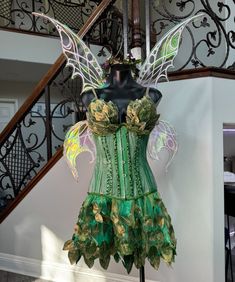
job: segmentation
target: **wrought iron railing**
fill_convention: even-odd
[[[235,13],[235,4],[234,0],[223,1],[205,0],[151,0],[151,14],[152,40],[158,40],[168,30],[175,24],[190,16],[203,12],[205,16],[195,24],[188,25],[183,35],[181,50],[176,60],[176,66],[175,70],[181,70],[187,68],[194,68],[212,66],[231,69],[235,68],[235,25],[234,21]],[[0,26],[7,28],[14,28],[25,31],[35,32],[43,34],[56,35],[56,30],[51,24],[41,18],[36,18],[32,14],[33,11],[44,13],[66,24],[76,31],[78,31],[100,1],[96,0],[52,0],[2,0],[0,3]],[[116,11],[112,10],[105,20],[100,20],[100,24],[96,26],[87,38],[87,42],[108,46],[115,53],[120,49],[121,39],[121,27],[122,16]]]
[[[0,10],[1,26],[3,27],[12,28],[39,33],[54,34],[55,30],[51,24],[47,23],[41,19],[34,16],[31,12],[38,12],[46,14],[66,24],[73,29],[77,31],[84,25],[87,19],[97,5],[100,1],[92,0],[90,1],[84,0],[85,1],[53,0],[3,0],[1,1]]]
[[[204,13],[205,15],[199,21],[194,24],[189,24],[183,34],[183,39],[181,45],[180,51],[176,59],[176,70],[181,70],[187,68],[196,68],[200,67],[213,66],[221,68],[226,68],[235,69],[235,24],[234,20],[235,12],[235,1],[231,0],[227,1],[209,0],[153,0],[151,4],[152,6],[152,32],[155,33],[157,39],[161,38],[161,36],[175,24],[189,17],[199,13]]]
[[[17,197],[19,193],[23,190],[32,178],[36,176],[38,172],[50,159],[62,144],[67,128],[71,126],[77,120],[83,119],[84,113],[80,97],[81,82],[79,78],[75,79],[70,79],[71,75],[68,69],[62,69],[56,77],[46,86],[38,99],[35,100],[30,110],[15,126],[14,130],[2,144],[1,142],[0,153],[0,191],[2,208],[10,201]]]
[[[14,202],[19,202],[18,198],[21,194],[25,194],[29,183],[38,173],[62,145],[66,131],[75,121],[83,119],[84,115],[83,107],[80,99],[81,85],[80,78],[70,79],[71,75],[71,70],[65,67],[65,60],[62,54],[56,62],[35,88],[31,96],[25,102],[7,126],[0,135],[0,222],[8,214]],[[106,11],[111,2],[110,0],[103,0],[99,6],[94,10],[84,26],[79,30],[79,34],[82,38],[99,20],[100,15]]]
[[[32,12],[36,12],[43,13],[51,17],[56,19],[70,27],[73,31],[78,32],[92,12],[101,1],[99,0],[90,0],[92,1],[84,0],[80,1],[64,0],[9,0],[2,0],[0,3],[0,27],[2,28],[20,30],[20,31],[29,32],[53,36],[59,36],[54,26],[48,21],[42,18],[33,16]],[[86,41],[90,44],[95,44],[105,46],[115,54],[121,49],[122,39],[122,16],[118,10],[113,6],[108,12],[105,17],[100,19],[99,21],[86,36]]]

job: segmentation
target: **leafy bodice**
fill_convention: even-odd
[[[154,127],[159,117],[156,111],[156,107],[152,99],[148,96],[144,96],[143,98],[134,100],[130,102],[127,108],[126,117],[126,123],[118,123],[118,107],[111,101],[107,102],[102,99],[95,98],[89,105],[88,110],[87,116],[88,124],[92,132],[98,135],[105,135],[116,132],[120,127],[124,126],[130,131],[135,132],[141,135],[144,134],[149,134]]]

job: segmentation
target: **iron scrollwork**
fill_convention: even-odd
[[[91,14],[93,10],[97,5],[99,1],[77,0],[78,1],[66,0],[2,0],[0,7],[0,26],[7,28],[12,28],[19,29],[25,31],[41,33],[45,34],[56,35],[55,30],[51,24],[42,19],[34,17],[31,12],[37,12],[46,14],[66,24],[71,28],[77,32],[85,23],[87,19]]]
[[[27,148],[24,138],[22,133],[21,124],[18,124],[17,127],[13,133],[8,139],[1,147],[0,154],[0,182],[1,202],[2,206],[4,201],[6,203],[10,200],[14,199],[25,186],[28,181],[36,174],[36,170],[34,170],[40,166],[40,159],[38,159],[38,162],[33,159],[30,153],[32,150],[32,148]]]
[[[85,118],[85,111],[82,103],[80,94],[81,90],[81,82],[80,78],[71,79],[71,70],[64,67],[43,93],[23,119],[22,121],[17,124],[13,132],[0,147],[0,212],[6,207],[8,203],[15,199],[32,179],[42,168],[53,154],[62,146],[65,135],[69,127],[77,121]],[[49,114],[46,113],[46,107],[49,107]]]
[[[180,22],[189,17],[200,13],[204,13],[203,17],[195,23],[188,25],[184,31],[182,45],[181,47],[182,53],[178,55],[178,59],[176,60],[177,70],[181,70],[185,68],[213,66],[224,68],[228,67],[232,58],[232,52],[234,58],[235,40],[235,33],[234,16],[232,13],[235,9],[235,2],[231,0],[229,5],[221,1],[203,0],[198,1],[192,0],[170,0],[166,1],[160,0],[156,1],[152,0],[152,20],[152,30],[158,39],[175,24]],[[230,30],[229,25],[233,25]]]

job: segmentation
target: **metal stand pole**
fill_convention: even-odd
[[[229,243],[229,256],[230,264],[231,278],[231,282],[232,282],[234,281],[233,276],[233,270],[232,261],[232,257],[231,250],[232,252],[231,245],[230,230],[230,229],[229,214],[228,216],[227,214],[227,220],[229,235],[229,239],[228,237]]]
[[[140,282],[145,282],[145,271],[144,266],[142,266],[139,271]]]

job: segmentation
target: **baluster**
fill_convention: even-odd
[[[138,0],[132,0],[132,40],[132,44],[131,48],[132,54],[133,55],[135,59],[141,59],[141,38],[140,19],[140,1]]]
[[[133,26],[132,41],[132,48],[137,47],[141,47],[141,40],[140,23],[140,4],[139,0],[132,0],[132,22]]]
[[[47,145],[47,161],[49,161],[52,156],[52,142],[51,125],[51,117],[50,100],[50,85],[48,85],[46,86],[45,97],[45,103],[46,121],[46,127]]]

